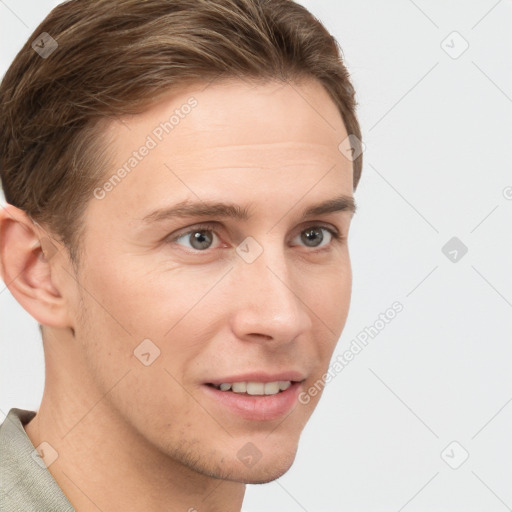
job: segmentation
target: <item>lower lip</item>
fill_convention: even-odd
[[[300,382],[295,382],[286,390],[273,395],[253,395],[241,394],[230,391],[220,391],[212,386],[204,385],[203,387],[206,393],[224,407],[247,420],[260,421],[268,421],[278,419],[288,414],[294,407],[298,400],[299,393],[302,386]]]

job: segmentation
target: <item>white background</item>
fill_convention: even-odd
[[[249,512],[285,511],[372,511],[463,511],[500,512],[512,508],[512,345],[512,272],[511,201],[512,81],[512,4],[510,0],[453,1],[431,0],[355,1],[302,1],[321,20],[340,42],[358,94],[359,113],[365,147],[363,176],[355,195],[359,208],[352,225],[350,238],[354,280],[350,315],[335,354],[342,354],[363,329],[371,325],[397,300],[405,307],[326,387],[323,398],[303,434],[295,464],[287,474],[273,483],[248,487],[243,509]],[[18,305],[0,281],[0,420],[13,407],[38,410],[44,382],[43,355],[36,322]],[[0,0],[0,74],[4,73],[20,47],[57,1]],[[453,263],[440,249],[455,235],[469,248],[467,254]],[[445,461],[457,466],[465,450],[470,456],[458,469],[452,469]],[[440,453],[455,440],[443,458]]]

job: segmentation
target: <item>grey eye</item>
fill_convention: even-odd
[[[331,231],[326,228],[320,227],[311,227],[301,232],[300,237],[301,241],[308,247],[319,247],[326,238],[324,232],[328,232],[327,243],[329,243],[332,237]]]
[[[197,250],[204,250],[209,248],[212,244],[214,238],[213,231],[209,230],[199,229],[195,229],[184,234],[180,236],[177,240],[184,239],[188,241],[189,243],[188,247]]]

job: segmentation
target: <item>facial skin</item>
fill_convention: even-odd
[[[353,212],[349,209],[301,218],[307,208],[340,196],[353,197],[352,163],[337,150],[347,133],[338,110],[326,92],[317,82],[248,84],[239,80],[189,86],[167,96],[142,114],[111,123],[105,135],[111,138],[112,165],[105,174],[106,181],[137,150],[160,123],[193,96],[198,104],[102,200],[92,196],[85,215],[84,257],[75,276],[66,251],[59,245],[53,254],[43,242],[44,256],[36,243],[46,232],[11,205],[1,212],[2,276],[17,300],[45,327],[46,383],[40,411],[25,429],[35,446],[48,441],[60,455],[48,468],[77,510],[135,510],[240,510],[245,484],[272,481],[288,470],[294,459],[300,434],[317,403],[319,394],[303,406],[296,397],[324,375],[348,314],[351,289],[351,273],[347,237]],[[225,406],[208,382],[231,382],[230,378],[252,373],[251,382],[284,373],[295,372],[292,404],[283,414],[262,412],[258,419]],[[247,209],[248,219],[197,216],[143,221],[152,211],[187,200],[229,203]],[[161,352],[147,367],[133,354],[145,339],[152,360],[155,345]],[[254,256],[260,246],[262,253],[249,264],[236,249],[248,236],[255,240],[247,254]],[[202,245],[185,233],[197,227]],[[307,232],[315,227],[320,231],[308,243]],[[337,242],[325,228],[339,232],[341,239]],[[251,397],[256,405],[263,398]]]

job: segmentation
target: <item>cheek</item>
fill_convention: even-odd
[[[87,289],[94,297],[100,307],[95,307],[95,312],[108,325],[111,332],[124,337],[128,335],[135,339],[155,338],[161,340],[169,336],[171,331],[179,327],[182,321],[204,297],[209,288],[214,284],[218,277],[211,269],[207,272],[203,269],[188,270],[175,264],[163,267],[151,261],[139,260],[134,262],[127,257],[117,258],[115,265],[101,264],[87,274]]]
[[[315,326],[313,330],[317,333],[315,344],[318,365],[315,372],[317,378],[327,370],[331,358],[345,326],[349,311],[352,285],[352,277],[350,263],[348,259],[341,265],[328,271],[320,278],[311,280],[309,289],[315,289],[316,293],[310,293],[308,302],[305,301],[309,307],[312,320]]]
[[[120,374],[123,368],[146,372],[140,374],[139,385],[151,394],[151,389],[168,389],[176,385],[172,377],[187,384],[187,373],[201,353],[205,352],[209,340],[213,339],[227,306],[218,295],[223,286],[214,287],[219,278],[215,271],[210,270],[176,268],[147,272],[150,264],[136,268],[129,266],[126,261],[117,265],[101,266],[87,274],[86,292],[83,292],[86,313],[81,331],[90,365],[96,369],[95,373],[106,386],[113,375]],[[179,398],[180,388],[170,394]],[[160,373],[153,372],[153,368],[162,368]]]
[[[179,295],[174,304],[169,301],[175,290],[167,288],[162,282],[134,281],[133,277],[124,281],[108,273],[91,273],[87,286],[87,292],[83,292],[83,321],[80,332],[84,348],[84,363],[88,370],[89,385],[95,387],[110,406],[121,412],[121,416],[141,433],[145,432],[156,441],[163,432],[166,437],[178,434],[174,431],[181,425],[197,422],[202,412],[196,410],[184,386],[189,386],[185,374],[204,347],[199,343],[190,342],[202,338],[194,333],[194,326],[185,314],[194,302],[196,292],[190,291],[191,297]]]
[[[350,304],[352,285],[352,276],[350,262],[347,257],[337,265],[328,267],[322,271],[321,275],[316,275],[310,276],[308,283],[307,294],[308,299],[307,306],[311,309],[310,313],[315,322],[319,322],[323,321],[325,324],[324,329],[327,328],[333,333],[340,333],[343,328],[347,317]]]
[[[341,332],[345,324],[347,318],[350,305],[352,286],[352,277],[350,267],[342,274],[337,287],[332,292],[336,301],[333,305],[333,311],[335,328],[336,332]]]

